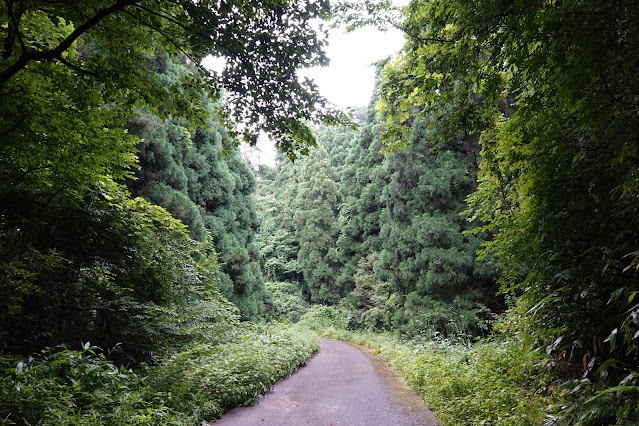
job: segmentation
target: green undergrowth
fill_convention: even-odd
[[[447,340],[437,340],[425,342],[402,342],[395,335],[364,332],[354,332],[330,327],[318,333],[321,337],[347,341],[366,347],[386,361],[404,376],[409,386],[416,390],[444,425],[542,425],[545,419],[544,414],[549,404],[544,377],[534,370],[532,355],[522,349],[522,345],[508,339],[486,340],[472,344]]]
[[[0,357],[0,424],[34,425],[39,424],[74,425],[104,424],[197,425],[206,420],[212,420],[229,408],[252,404],[278,380],[291,374],[318,349],[316,335],[305,329],[280,325],[260,325],[243,323],[230,333],[227,340],[216,345],[194,344],[155,363],[135,371],[114,365],[98,349],[86,343],[80,351],[57,347],[28,358]]]

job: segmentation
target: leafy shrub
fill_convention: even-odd
[[[0,224],[0,252],[8,262],[0,262],[0,266],[11,278],[8,286],[0,286],[7,290],[8,306],[0,302],[0,345],[4,353],[25,354],[37,352],[46,347],[61,344],[73,345],[87,340],[103,348],[110,348],[123,341],[122,350],[117,354],[121,362],[141,362],[160,352],[170,352],[176,344],[189,339],[187,334],[176,335],[172,323],[189,320],[180,315],[188,306],[206,299],[217,302],[221,311],[231,309],[220,297],[214,277],[218,269],[217,256],[210,242],[198,243],[188,237],[185,226],[166,211],[140,198],[131,199],[122,187],[107,178],[91,190],[83,193],[86,202],[81,208],[67,209],[51,205],[51,224],[33,224],[21,232],[25,235],[3,234],[10,224]],[[28,241],[33,247],[22,247],[22,240]]]
[[[380,257],[375,252],[358,260],[358,268],[353,276],[355,287],[351,294],[357,308],[353,313],[353,321],[355,328],[380,332],[394,330],[411,337],[440,334],[447,336],[473,336],[486,335],[489,329],[489,324],[495,315],[487,307],[483,305],[477,291],[466,290],[461,294],[443,299],[438,295],[425,295],[413,290],[404,295],[395,289],[391,280],[382,281],[376,276],[374,266]]]
[[[136,423],[165,424],[178,419],[161,404],[155,405],[142,399],[143,381],[141,376],[123,367],[117,367],[87,343],[78,351],[62,348],[48,349],[24,362],[12,357],[4,357],[0,359],[0,370],[3,378],[0,387],[0,413],[4,424],[14,422],[20,424],[132,424]]]
[[[271,316],[278,320],[286,320],[295,323],[310,309],[310,305],[306,300],[298,283],[288,282],[267,282],[266,287],[268,291],[272,292],[273,296],[273,304],[269,310]]]
[[[298,328],[277,327],[243,323],[231,341],[215,346],[195,345],[187,350],[177,353],[165,360],[158,366],[149,370],[150,388],[156,392],[160,389],[166,397],[167,405],[181,412],[195,413],[198,419],[213,419],[228,409],[237,406],[252,404],[272,386],[276,381],[293,373],[299,365],[304,363],[319,347],[315,335]]]
[[[489,324],[495,315],[485,306],[476,302],[472,303],[462,298],[457,298],[450,303],[443,302],[427,296],[422,298],[415,293],[409,293],[406,298],[405,306],[397,311],[394,317],[394,329],[411,338],[419,338],[425,335],[432,336],[440,334],[447,337],[462,337],[486,335],[490,328]]]
[[[307,313],[303,315],[298,323],[299,325],[315,331],[323,330],[332,327],[341,329],[345,328],[351,315],[350,311],[345,308],[337,306],[314,305]]]
[[[308,331],[280,326],[265,326],[244,323],[236,324],[224,334],[227,340],[212,344],[195,344],[166,358],[158,360],[158,364],[134,371],[115,365],[94,347],[86,343],[79,352],[61,347],[46,350],[27,360],[11,357],[0,357],[0,417],[4,423],[73,425],[106,424],[198,425],[204,420],[211,420],[233,406],[253,403],[278,380],[290,374],[318,349],[317,337]]]
[[[636,402],[639,398],[639,386],[625,384],[614,386],[598,392],[594,395],[590,392],[582,393],[580,398],[568,398],[556,406],[559,411],[557,416],[553,416],[553,424],[559,426],[596,426],[603,425],[630,426],[639,424],[639,406]]]

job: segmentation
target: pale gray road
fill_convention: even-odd
[[[255,406],[233,409],[214,422],[213,426],[247,426],[258,425],[291,426],[318,425],[327,426],[363,426],[438,425],[436,417],[422,402],[417,394],[405,386],[400,376],[375,357],[349,344],[327,340],[320,340],[321,350],[309,360],[307,364],[291,377],[280,382]]]

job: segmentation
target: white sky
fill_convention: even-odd
[[[347,34],[340,30],[333,30],[329,33],[328,44],[326,52],[330,62],[328,67],[318,67],[301,71],[300,76],[312,78],[317,85],[319,92],[330,102],[342,109],[353,107],[367,106],[373,93],[375,72],[374,63],[387,57],[397,55],[405,42],[402,33],[398,30],[391,30],[382,32],[372,27],[366,27]],[[257,149],[241,145],[240,150],[245,158],[250,160],[252,164],[264,164],[275,167],[275,148],[273,142],[265,138],[259,142]]]
[[[383,32],[373,27],[364,27],[347,34],[341,29],[330,29],[326,51],[330,62],[328,67],[318,67],[302,70],[299,76],[312,78],[318,86],[320,93],[332,103],[341,108],[367,106],[373,91],[375,69],[373,65],[377,61],[397,54],[403,45],[404,41],[403,35],[399,30],[393,29]],[[209,57],[203,62],[206,67],[220,71],[223,69],[223,59]]]
[[[374,63],[389,56],[393,56],[399,52],[404,42],[403,34],[398,30],[392,30],[381,32],[372,27],[364,27],[346,35],[342,30],[332,30],[329,36],[326,52],[331,61],[328,67],[318,67],[303,71],[299,74],[313,78],[319,89],[320,93],[331,102],[341,108],[364,106],[368,105],[373,91],[375,70]]]

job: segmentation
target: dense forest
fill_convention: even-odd
[[[431,335],[435,333],[475,336],[485,334],[494,315],[505,310],[503,297],[496,296],[498,273],[494,259],[477,260],[475,254],[485,239],[471,232],[476,228],[462,217],[466,199],[477,185],[479,140],[468,135],[460,136],[434,152],[434,145],[425,125],[416,123],[411,135],[412,145],[405,150],[383,156],[380,132],[383,128],[371,107],[368,115],[370,119],[356,131],[344,127],[318,129],[318,147],[307,157],[293,163],[283,159],[277,170],[260,169],[260,202],[269,208],[263,208],[262,263],[268,279],[278,282],[297,281],[311,303],[330,304],[341,303],[353,310],[351,327],[384,331],[396,330],[407,336]]]
[[[200,424],[235,406],[251,403],[318,350],[317,335],[348,340],[370,347],[404,375],[444,424],[630,425],[639,423],[639,231],[639,80],[634,71],[639,61],[639,9],[630,1],[597,2],[414,0],[400,9],[385,1],[331,2],[327,0],[243,1],[102,0],[86,3],[14,0],[0,4],[0,418],[4,424]],[[300,69],[328,63],[319,18],[351,31],[366,25],[400,28],[406,38],[401,54],[376,64],[376,86],[369,105],[346,115],[323,98],[312,81],[297,77]],[[255,145],[261,132],[272,138],[279,153],[276,168],[246,163],[236,149],[240,143]],[[226,59],[223,71],[215,72],[201,66],[208,54]]]

